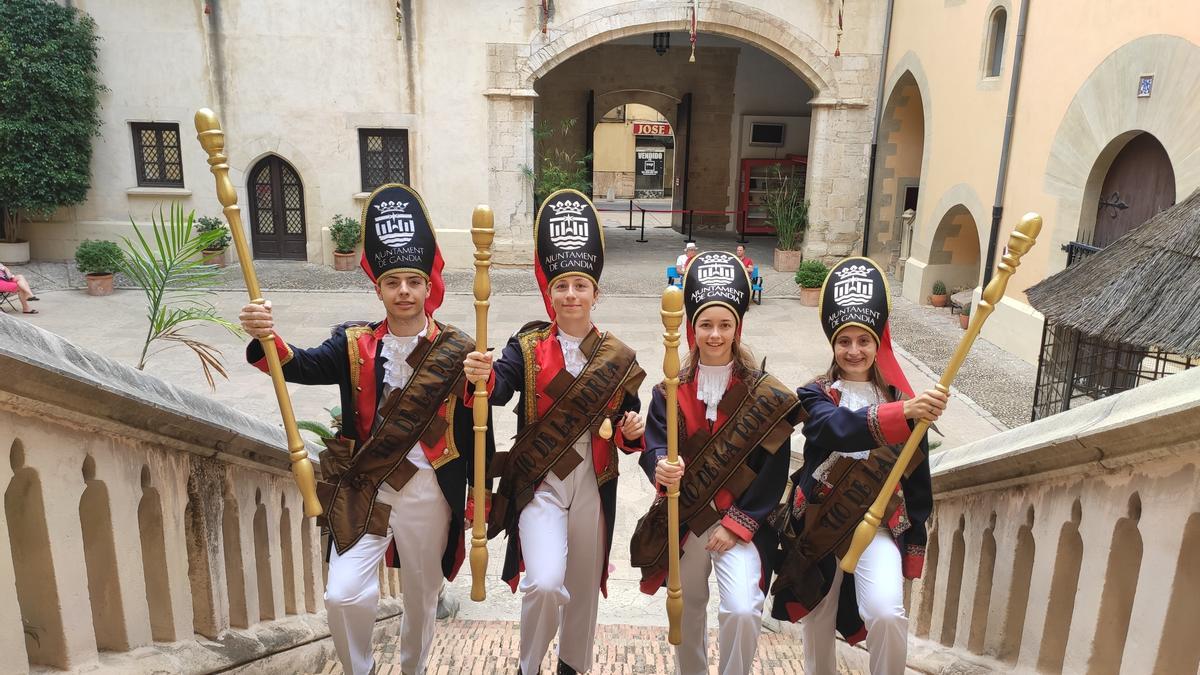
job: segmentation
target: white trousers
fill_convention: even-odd
[[[520,631],[520,666],[522,672],[531,675],[537,672],[552,640],[561,627],[558,657],[580,673],[591,669],[604,554],[603,543],[604,528],[601,506],[588,438],[584,458],[563,481],[551,472],[538,488],[533,499],[521,512],[518,524],[521,550],[525,568],[519,587],[523,594]]]
[[[677,671],[683,675],[698,675],[708,673],[707,650],[707,609],[710,573],[715,567],[719,594],[718,629],[720,675],[747,675],[754,660],[762,622],[764,595],[759,585],[761,574],[761,561],[758,551],[752,543],[739,541],[728,551],[719,554],[705,550],[709,537],[720,525],[716,524],[699,536],[689,536],[682,544],[680,562],[680,581],[683,595],[682,630],[682,644],[675,648]]]
[[[389,536],[365,535],[343,555],[331,550],[325,599],[332,640],[346,675],[367,675],[374,666],[371,643],[379,596],[379,567],[393,538],[397,543],[404,607],[401,630],[401,671],[406,675],[421,675],[425,670],[425,664],[434,633],[438,598],[443,579],[441,560],[446,546],[450,511],[433,469],[420,469],[398,493],[385,483],[378,492],[377,501],[391,505]]]
[[[868,634],[865,640],[870,656],[870,671],[872,675],[903,675],[906,662],[908,621],[904,608],[902,567],[899,549],[886,528],[880,528],[858,562],[854,576],[857,605]],[[844,573],[838,567],[830,591],[812,612],[802,619],[804,671],[810,675],[835,675],[837,670],[835,630],[840,588]]]

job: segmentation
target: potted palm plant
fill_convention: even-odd
[[[228,263],[227,252],[231,237],[227,226],[221,219],[213,217],[201,217],[196,219],[195,228],[196,234],[202,236],[209,232],[220,232],[220,235],[211,235],[209,247],[202,251],[200,261],[204,264],[209,264],[219,267],[223,267]]]
[[[947,289],[943,281],[937,279],[933,285],[930,297],[930,303],[935,307],[944,307],[948,304],[949,296]]]
[[[970,320],[971,310],[971,304],[965,304],[960,311],[959,318],[961,328],[965,330],[968,328]]]
[[[356,219],[338,214],[333,217],[330,227],[330,234],[335,244],[334,261],[334,269],[340,271],[353,271],[357,260],[356,248],[361,239],[362,233],[360,224]]]
[[[819,260],[806,260],[799,264],[795,277],[795,281],[801,288],[800,300],[802,305],[814,307],[819,306],[820,290],[829,272],[828,268]]]
[[[123,260],[123,253],[116,243],[103,240],[84,240],[77,248],[75,255],[78,270],[85,275],[88,295],[99,296],[110,295],[113,291],[113,274],[121,268]]]
[[[774,228],[777,236],[777,245],[774,252],[773,266],[778,272],[793,272],[798,269],[802,259],[802,246],[808,223],[809,202],[803,199],[803,185],[800,177],[790,172],[785,173],[778,165],[774,166],[773,185],[768,190],[763,199],[763,204],[768,220]]]

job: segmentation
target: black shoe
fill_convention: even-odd
[[[560,659],[558,660],[557,675],[578,675],[577,671],[569,665]]]

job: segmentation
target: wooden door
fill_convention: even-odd
[[[307,260],[307,241],[302,184],[296,171],[282,158],[272,155],[258,162],[250,172],[249,184],[251,227],[253,251],[255,259],[276,259]]]
[[[1133,139],[1118,153],[1107,173],[1101,192],[1092,244],[1103,248],[1166,208],[1175,204],[1175,179],[1172,166],[1164,148],[1152,134],[1142,133]]]

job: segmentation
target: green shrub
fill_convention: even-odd
[[[573,189],[587,195],[591,192],[591,171],[589,165],[592,158],[592,153],[580,155],[557,146],[563,143],[569,144],[573,129],[577,123],[576,118],[565,118],[556,125],[546,120],[534,125],[532,131],[537,162],[534,168],[523,164],[520,170],[533,187],[535,199],[534,204],[535,209],[551,194],[562,189]],[[556,136],[561,137],[559,141],[554,140]]]
[[[947,295],[947,289],[943,281],[938,280],[933,283],[932,294],[935,295]]]
[[[48,216],[59,207],[84,202],[90,185],[93,140],[100,129],[99,96],[103,89],[99,77],[96,24],[88,14],[66,3],[39,0],[3,0],[0,4],[0,220],[3,241],[18,242],[21,222],[28,215]]]
[[[777,248],[781,250],[797,250],[801,248],[808,225],[809,202],[803,198],[804,182],[801,176],[791,172],[785,172],[776,164],[773,168],[775,182],[768,189],[763,201],[763,206],[767,214],[768,220],[775,230],[777,238]]]
[[[115,242],[103,240],[85,240],[77,247],[75,258],[79,272],[88,275],[95,275],[112,274],[121,269],[123,262],[123,253]]]
[[[330,227],[330,232],[335,244],[336,253],[346,254],[353,253],[361,238],[362,230],[359,223],[356,219],[338,214],[333,217]]]
[[[805,260],[799,266],[795,275],[795,282],[803,288],[820,288],[823,284],[829,272],[829,268],[818,260]]]
[[[972,304],[968,303],[961,308],[961,314],[965,316],[970,316],[971,312]]]
[[[199,217],[195,223],[195,234],[202,235],[209,232],[221,232],[220,236],[213,235],[214,239],[208,250],[223,250],[228,247],[231,241],[231,235],[225,222],[219,218],[211,217]]]

